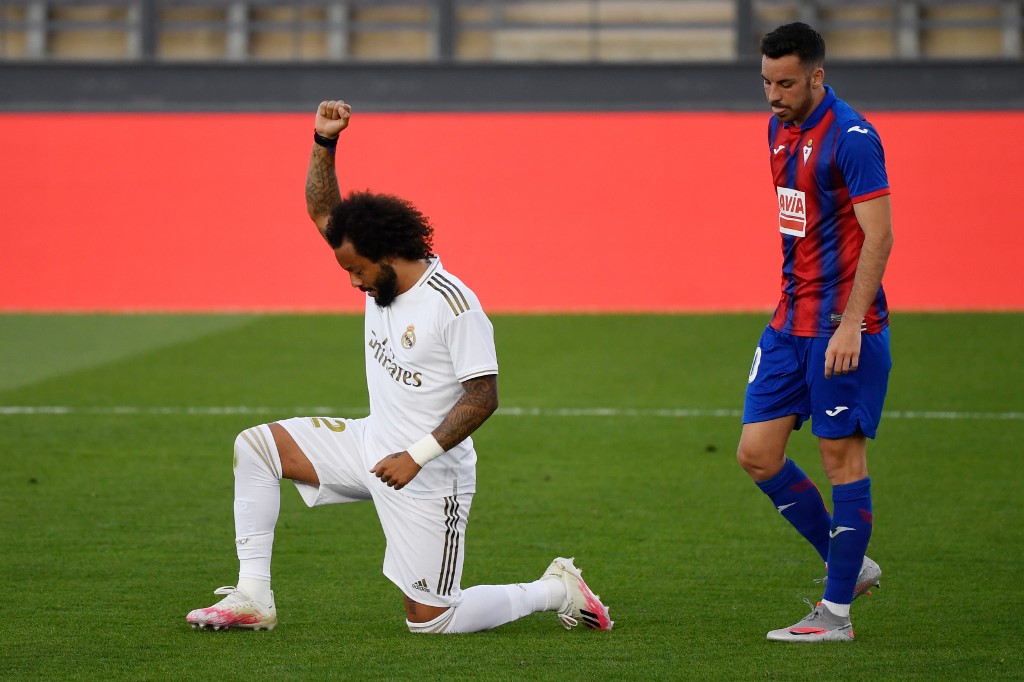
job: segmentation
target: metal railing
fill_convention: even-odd
[[[87,59],[177,61],[256,61],[265,60],[475,62],[541,61],[588,62],[633,61],[729,61],[757,56],[757,38],[777,24],[795,20],[808,21],[825,34],[833,57],[921,60],[940,57],[1021,59],[1024,4],[1021,0],[561,0],[217,0],[174,2],[166,0],[44,0],[0,1],[0,61],[28,61]]]

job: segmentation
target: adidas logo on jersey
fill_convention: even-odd
[[[412,588],[421,591],[429,593],[430,589],[425,579],[421,579],[412,584]]]

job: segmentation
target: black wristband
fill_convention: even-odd
[[[318,132],[314,131],[314,137],[313,139],[316,144],[325,148],[333,154],[337,148],[338,138],[328,138],[321,135]]]

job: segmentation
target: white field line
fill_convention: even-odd
[[[105,407],[49,406],[0,406],[0,416],[21,415],[95,415],[99,416],[168,415],[176,416],[271,415],[281,418],[285,416],[345,415],[360,416],[368,413],[367,406],[355,407],[319,406],[307,407],[232,406],[182,407],[109,406]],[[497,415],[515,417],[591,417],[614,418],[628,417],[685,419],[710,417],[738,419],[743,413],[738,409],[672,408],[571,408],[503,407],[498,409]],[[976,412],[921,410],[883,411],[883,418],[890,419],[964,421],[988,420],[993,421],[1024,421],[1024,412]]]

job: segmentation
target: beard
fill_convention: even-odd
[[[813,94],[810,82],[808,79],[806,90],[800,100],[790,105],[783,104],[781,101],[772,102],[768,103],[773,107],[777,106],[784,107],[783,111],[775,114],[776,118],[783,123],[794,123],[798,121],[802,123],[809,117],[813,109]]]
[[[376,292],[375,303],[379,308],[383,308],[387,307],[397,298],[398,292],[398,279],[397,274],[393,267],[388,264],[381,264],[379,273],[373,285]]]

